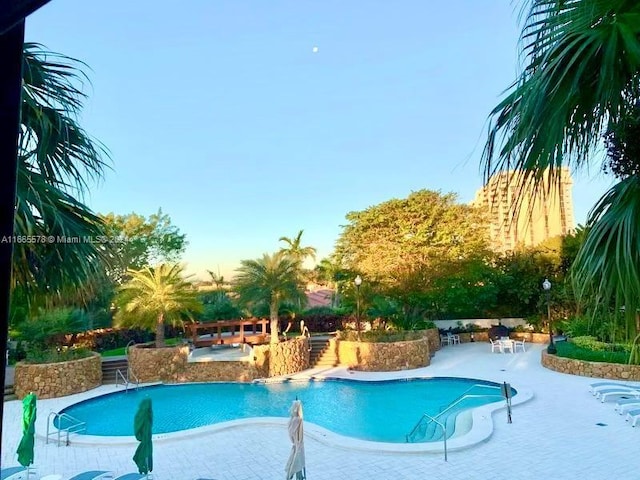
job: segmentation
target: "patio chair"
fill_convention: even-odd
[[[617,382],[611,382],[598,382],[590,384],[589,391],[595,396],[597,396],[598,392],[601,390],[612,388],[616,388],[620,387],[633,389],[640,388],[632,385],[624,384]]]
[[[640,420],[640,409],[636,409],[629,411],[627,414],[626,421],[630,422],[632,427],[635,427]]]
[[[507,350],[511,350],[511,353],[515,353],[514,346],[514,341],[509,339],[503,339],[499,340],[500,344],[501,344],[503,353]]]
[[[448,335],[445,335],[441,334],[440,336],[440,340],[441,346],[448,345],[450,345],[450,339]]]
[[[458,334],[454,334],[448,333],[447,335],[449,343],[450,344],[460,344],[460,337]]]
[[[0,480],[22,480],[28,478],[28,472],[26,467],[20,466],[16,466],[14,467],[8,467],[0,469]]]
[[[627,395],[636,398],[640,398],[640,389],[635,388],[635,389],[619,387],[609,389],[599,390],[597,394],[596,393],[596,398],[599,398],[603,404],[610,396],[620,396]]]
[[[526,351],[525,346],[526,339],[522,338],[524,339],[518,340],[514,340],[513,343],[514,351],[517,352],[518,348],[521,348],[524,353]]]
[[[503,351],[503,347],[500,341],[498,340],[494,341],[490,338],[489,340],[491,344],[491,349],[492,353],[496,351],[496,350],[500,352],[500,353],[504,353]]]
[[[617,402],[615,409],[620,415],[622,415],[630,410],[640,408],[640,398],[629,398],[627,399],[622,399]]]

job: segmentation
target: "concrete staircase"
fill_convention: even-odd
[[[5,385],[4,390],[4,401],[9,401],[18,399],[17,398],[16,394],[15,396],[14,386],[12,385]]]
[[[336,352],[329,349],[329,343],[330,337],[310,337],[310,344],[311,348],[310,355],[310,362],[309,364],[310,368],[317,367],[335,367],[338,363]]]
[[[128,366],[128,362],[126,357],[122,356],[123,357],[107,357],[102,359],[102,384],[116,384],[116,373],[118,369],[126,376]],[[120,382],[122,382],[122,378],[120,378]]]

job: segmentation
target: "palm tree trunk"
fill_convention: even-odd
[[[156,348],[160,348],[165,346],[164,325],[164,314],[160,313],[158,317],[156,328]]]
[[[270,329],[271,333],[270,338],[270,344],[275,344],[279,342],[279,321],[278,314],[279,306],[277,301],[272,301],[270,305]]]

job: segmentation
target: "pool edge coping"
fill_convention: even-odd
[[[444,442],[400,443],[378,442],[353,438],[336,433],[309,421],[305,421],[305,435],[325,445],[341,449],[380,453],[407,454],[440,453],[444,452]],[[494,430],[493,414],[506,408],[506,403],[502,400],[470,409],[472,424],[469,431],[459,436],[455,435],[447,441],[447,451],[453,451],[466,449],[489,440]],[[152,436],[153,442],[168,442],[214,434],[220,431],[251,426],[277,426],[286,427],[289,420],[285,417],[253,417],[228,421],[181,431],[157,434]],[[135,436],[121,436],[113,437],[89,435],[75,435],[70,438],[70,444],[78,446],[111,446],[134,445],[138,443]],[[534,398],[533,390],[527,386],[510,384],[518,393],[512,400],[512,407],[523,404]],[[61,398],[69,398],[61,410],[77,403],[113,393],[103,391],[89,392],[96,394],[82,400],[70,399],[76,395]],[[331,379],[375,382],[381,380],[311,375],[305,378],[312,380],[322,380]],[[297,376],[296,378],[282,377],[279,382],[272,379],[269,383],[282,383],[294,380],[304,380],[304,377]],[[444,378],[424,375],[404,377],[404,380],[415,379]],[[163,384],[160,382],[140,384],[140,387],[146,387]],[[229,382],[194,382],[198,383],[231,383]],[[46,440],[46,435],[38,434],[36,436]],[[58,432],[53,426],[51,432]],[[446,377],[450,378],[469,378],[467,377]],[[93,390],[104,390],[99,388]],[[491,380],[484,380],[496,383]]]

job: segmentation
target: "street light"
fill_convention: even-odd
[[[356,289],[356,321],[357,339],[360,340],[360,333],[361,329],[360,322],[360,287],[362,283],[362,279],[359,274],[354,278],[354,282]]]
[[[557,350],[553,338],[553,332],[551,315],[550,304],[550,297],[551,283],[546,277],[542,285],[543,288],[546,293],[547,311],[550,343],[547,349],[547,353],[552,354],[556,354]]]

